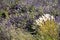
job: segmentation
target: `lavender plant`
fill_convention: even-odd
[[[1,0],[3,1],[0,0],[0,40],[58,40],[58,35],[59,37],[58,32],[58,25],[60,22],[59,23],[60,18],[59,20],[60,12],[59,13],[60,8],[59,10],[58,0]]]

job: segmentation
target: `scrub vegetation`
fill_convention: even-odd
[[[60,27],[60,1],[58,0],[0,0],[0,40],[60,40],[60,29],[59,31]]]

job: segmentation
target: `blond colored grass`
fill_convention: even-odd
[[[41,40],[58,40],[58,26],[56,23],[53,19],[50,19],[51,20],[47,19],[47,21],[42,21],[42,23],[36,24],[40,26],[38,27],[38,36],[41,36],[39,37]],[[37,20],[37,22],[40,22]],[[41,20],[40,20],[41,21]]]

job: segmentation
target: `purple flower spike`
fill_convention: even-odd
[[[58,23],[60,23],[60,16],[56,16],[55,21]]]

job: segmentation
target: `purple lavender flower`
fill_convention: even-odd
[[[60,16],[56,16],[55,19],[56,22],[59,23],[60,23]]]
[[[10,21],[11,20],[8,20],[5,25],[8,27],[10,27],[12,25]]]
[[[33,2],[33,0],[27,0],[28,5],[29,4],[32,4]]]

